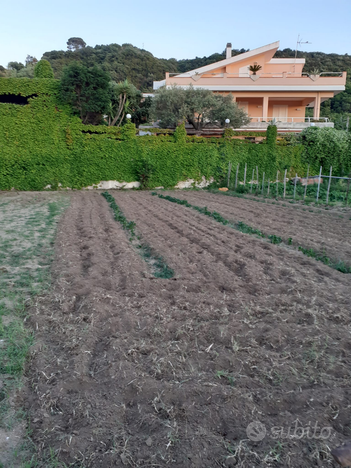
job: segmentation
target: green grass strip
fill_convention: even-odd
[[[298,250],[305,254],[307,256],[315,259],[343,273],[347,274],[351,273],[351,267],[346,265],[343,261],[334,261],[328,257],[325,253],[326,252],[318,252],[311,248],[309,249],[300,246],[299,245]]]
[[[130,240],[132,240],[136,237],[135,231],[136,223],[132,221],[128,221],[127,219],[116,203],[114,197],[107,192],[107,191],[102,193],[102,195],[108,202],[113,212],[115,220],[119,222],[122,226],[123,229],[129,231],[130,235]]]
[[[251,235],[255,235],[269,240],[273,244],[283,244],[291,246],[293,242],[290,236],[286,242],[280,236],[274,235],[266,235],[259,230],[247,225],[241,221],[236,223],[231,222],[223,217],[218,213],[214,211],[212,212],[207,209],[207,207],[200,207],[190,204],[188,201],[169,196],[165,196],[156,192],[151,192],[151,195],[167,200],[171,202],[191,208],[205,215],[210,217],[221,224],[226,225],[239,231]],[[309,249],[297,245],[298,250],[304,254],[331,267],[332,268],[346,274],[351,273],[351,267],[347,265],[342,261],[336,261],[331,259],[323,252],[318,252],[311,248]]]
[[[136,223],[132,221],[128,221],[121,210],[118,206],[113,196],[106,191],[101,194],[108,202],[114,214],[115,220],[119,222],[124,230],[128,231],[130,235],[129,240],[138,250],[143,259],[149,266],[154,277],[158,278],[169,279],[174,277],[174,271],[168,266],[163,257],[157,254],[149,245],[144,242],[136,242],[141,240],[141,235],[137,236],[135,231],[136,227]]]

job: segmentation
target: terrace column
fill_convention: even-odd
[[[269,98],[268,96],[264,96],[263,99],[263,107],[262,116],[262,120],[267,122],[268,120],[268,106]]]
[[[313,116],[314,120],[319,120],[320,116],[320,108],[321,100],[320,93],[317,93],[314,103],[314,114]]]

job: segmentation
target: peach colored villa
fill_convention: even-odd
[[[320,106],[322,102],[345,90],[346,72],[324,73],[313,75],[303,73],[305,59],[283,58],[273,58],[279,47],[279,41],[233,57],[232,53],[231,44],[227,44],[226,53],[226,59],[188,72],[174,75],[167,73],[165,79],[154,83],[154,89],[164,86],[169,87],[173,85],[184,87],[191,86],[205,88],[217,93],[232,94],[234,101],[248,113],[251,118],[251,123],[246,128],[265,128],[270,120],[276,119],[278,126],[290,129],[301,129],[310,125],[323,126],[334,126],[332,122],[320,121]],[[304,116],[306,107],[314,107],[313,122]],[[248,67],[258,65],[262,68],[254,75]]]

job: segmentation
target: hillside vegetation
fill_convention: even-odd
[[[126,79],[144,93],[152,90],[153,81],[164,79],[166,72],[175,73],[184,72],[216,62],[225,58],[225,51],[208,56],[177,60],[173,58],[166,59],[154,57],[152,53],[127,43],[121,45],[117,44],[89,46],[84,45],[76,49],[45,52],[42,58],[49,61],[53,69],[55,78],[61,78],[63,68],[73,61],[77,61],[88,67],[97,65],[110,74],[112,80],[116,82],[124,81]],[[347,54],[342,55],[333,53],[329,54],[321,52],[305,52],[299,51],[297,57],[306,59],[305,72],[331,72],[348,71],[348,78],[345,92],[339,94],[333,99],[323,103],[321,115],[333,118],[338,128],[345,128],[346,117],[342,119],[333,117],[334,114],[351,114],[351,57]],[[8,68],[12,76],[34,77],[33,61],[35,57],[28,56],[25,65],[10,61]],[[275,58],[287,58],[296,56],[294,50],[288,48],[276,51]],[[236,55],[247,51],[247,49],[233,49],[231,54]],[[0,66],[0,76],[6,76],[6,70]]]

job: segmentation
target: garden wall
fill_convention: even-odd
[[[89,186],[98,185],[101,181],[138,182],[151,188],[159,186],[174,187],[178,182],[190,179],[201,181],[204,177],[208,180],[212,177],[218,180],[226,177],[229,160],[235,168],[239,162],[242,171],[247,162],[249,179],[253,168],[259,167],[260,175],[264,170],[267,178],[275,178],[277,170],[290,169],[292,174],[306,172],[306,164],[301,161],[302,146],[271,146],[226,138],[216,139],[192,138],[184,136],[181,128],[172,135],[148,136],[136,137],[134,125],[130,124],[122,128],[99,126],[83,126],[79,118],[73,115],[70,108],[60,103],[58,95],[59,81],[50,79],[0,78],[0,190],[41,190],[49,186],[54,189],[58,187],[78,189]],[[29,98],[27,103],[16,103],[18,96]]]

